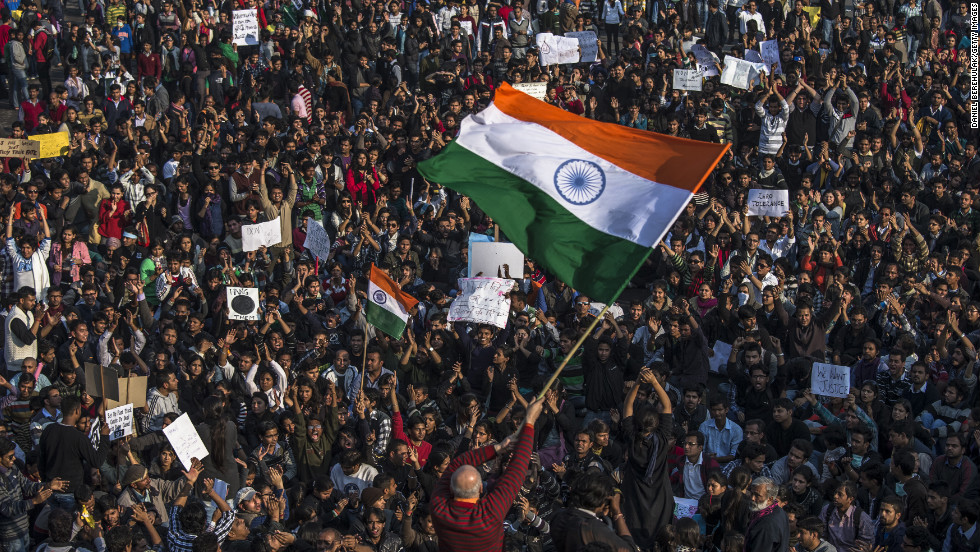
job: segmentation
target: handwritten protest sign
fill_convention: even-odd
[[[592,31],[578,31],[576,32],[567,32],[563,35],[569,38],[574,38],[578,40],[579,47],[581,52],[579,61],[584,62],[594,62],[598,60],[599,45],[597,35]]]
[[[719,74],[715,64],[719,61],[718,56],[699,43],[691,46],[691,51],[695,54],[698,70],[706,77],[715,76]]]
[[[280,221],[278,217],[271,221],[255,224],[251,224],[242,226],[242,246],[244,251],[256,251],[262,246],[270,247],[278,244],[282,241]]]
[[[511,303],[509,293],[515,284],[513,280],[498,278],[462,278],[458,280],[460,291],[459,297],[450,306],[448,321],[463,321],[481,324],[488,324],[501,328],[505,327],[508,319]]]
[[[760,43],[760,50],[762,59],[768,69],[775,65],[777,68],[777,74],[782,74],[783,72],[781,64],[779,48],[779,44],[777,40],[768,40]]]
[[[702,91],[702,77],[701,73],[693,69],[673,69],[673,88],[681,90],[698,91]]]
[[[524,262],[524,255],[513,243],[474,242],[471,246],[469,255],[471,259],[469,267],[469,277],[476,277],[478,274],[485,277],[506,277],[503,264],[508,266],[510,276],[516,278],[523,278]]]
[[[540,33],[535,36],[538,47],[541,65],[546,66],[556,64],[562,64],[577,63],[580,57],[579,48],[579,43],[577,39],[561,36],[557,36],[551,33]]]
[[[231,320],[259,320],[260,318],[258,311],[259,303],[259,296],[257,288],[234,287],[226,287],[226,297],[229,308],[228,318]]]
[[[68,155],[70,142],[70,138],[69,134],[66,130],[65,132],[59,132],[46,134],[32,135],[32,140],[39,142],[40,151],[37,159],[43,159]]]
[[[191,461],[194,457],[199,460],[208,456],[209,452],[187,414],[184,413],[169,425],[163,429],[164,433],[185,470],[191,470]]]
[[[233,43],[240,46],[249,45],[255,45],[259,44],[259,27],[257,14],[257,10],[253,9],[248,9],[244,10],[233,10]]]
[[[24,157],[32,159],[37,159],[40,155],[40,142],[36,140],[8,138],[0,138],[0,157],[11,157],[20,158]]]
[[[789,194],[788,190],[776,190],[750,189],[747,198],[749,216],[764,216],[783,217],[789,210]]]
[[[127,404],[119,407],[106,410],[106,420],[110,428],[110,440],[116,440],[133,433],[133,404]]]
[[[749,89],[750,76],[752,66],[751,63],[729,56],[725,56],[724,67],[720,79],[722,83],[738,88],[745,89]]]
[[[516,83],[513,87],[518,90],[535,98],[544,101],[547,93],[547,83],[541,82],[530,82],[528,83]]]
[[[725,373],[720,369],[726,366],[732,350],[732,345],[721,341],[716,341],[712,350],[712,356],[709,357],[709,371],[716,373]]]
[[[329,235],[321,224],[311,217],[307,217],[307,232],[304,244],[304,247],[320,260],[326,261],[329,257],[331,246],[331,241]]]
[[[688,499],[674,496],[675,504],[674,517],[679,519],[682,518],[693,518],[698,511],[698,501],[694,499]]]
[[[811,383],[810,387],[811,391],[814,395],[822,395],[832,397],[846,398],[850,390],[850,367],[821,363],[814,363],[811,372]]]
[[[769,72],[764,63],[754,63],[730,56],[726,56],[721,77],[722,84],[726,84],[738,88],[748,90],[758,82],[762,72]]]

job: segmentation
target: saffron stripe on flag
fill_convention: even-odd
[[[643,178],[693,192],[697,191],[728,149],[729,144],[714,144],[690,139],[671,137],[653,132],[597,121],[570,113],[550,104],[532,99],[504,82],[495,92],[493,104],[502,112],[516,119],[545,127],[593,154]]]

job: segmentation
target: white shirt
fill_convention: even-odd
[[[683,478],[685,493],[685,498],[698,500],[705,492],[705,487],[701,478],[701,467],[703,459],[703,453],[700,454],[696,463],[692,463],[685,457],[683,472]]]
[[[746,34],[747,30],[747,21],[755,20],[757,23],[758,32],[762,33],[766,33],[765,25],[761,13],[757,11],[754,15],[745,10],[740,10],[738,15],[740,34]]]
[[[774,259],[785,257],[789,252],[791,248],[795,245],[795,237],[791,237],[787,235],[777,240],[771,248],[765,239],[760,244],[759,249],[769,254]]]
[[[755,285],[749,277],[745,278],[742,283],[746,283],[752,287],[754,291],[755,304],[762,304],[762,292],[765,287],[772,285],[778,285],[778,279],[773,274],[770,269],[770,272],[760,279],[757,273],[756,276],[762,283],[762,288],[755,287]]]

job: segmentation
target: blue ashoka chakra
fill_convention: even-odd
[[[376,290],[373,294],[373,298],[375,303],[382,305],[386,302],[388,297],[386,293],[380,290]]]
[[[605,189],[606,179],[604,172],[598,164],[587,160],[573,159],[563,162],[557,169],[554,176],[555,186],[558,193],[565,200],[575,205],[588,205],[598,199]]]

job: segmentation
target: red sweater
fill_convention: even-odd
[[[39,116],[43,113],[47,111],[47,105],[45,101],[39,99],[37,103],[33,103],[29,100],[25,100],[21,102],[20,107],[26,131],[31,131],[39,124]]]
[[[377,191],[380,187],[380,180],[376,170],[371,166],[370,172],[357,170],[352,165],[347,172],[346,179],[347,191],[352,197],[355,203],[359,204],[364,210],[373,209],[377,201]],[[373,178],[373,183],[367,180],[369,176]]]
[[[417,454],[420,466],[424,467],[428,457],[432,450],[432,445],[424,440],[416,447],[404,431],[403,424],[403,420],[400,412],[395,412],[392,417],[394,437],[405,441],[411,449],[415,450]]]
[[[494,458],[495,452],[493,445],[466,452],[454,459],[435,487],[431,505],[432,518],[438,537],[440,551],[483,552],[502,549],[504,537],[503,521],[524,481],[531,454],[534,435],[533,425],[525,425],[506,471],[497,481],[493,488],[475,503],[454,500],[451,496],[450,484],[451,478],[456,469],[466,464],[478,466]]]
[[[144,76],[152,76],[156,78],[159,83],[162,73],[162,63],[160,55],[156,53],[148,55],[142,52],[137,57],[137,68],[138,78],[141,82]]]

